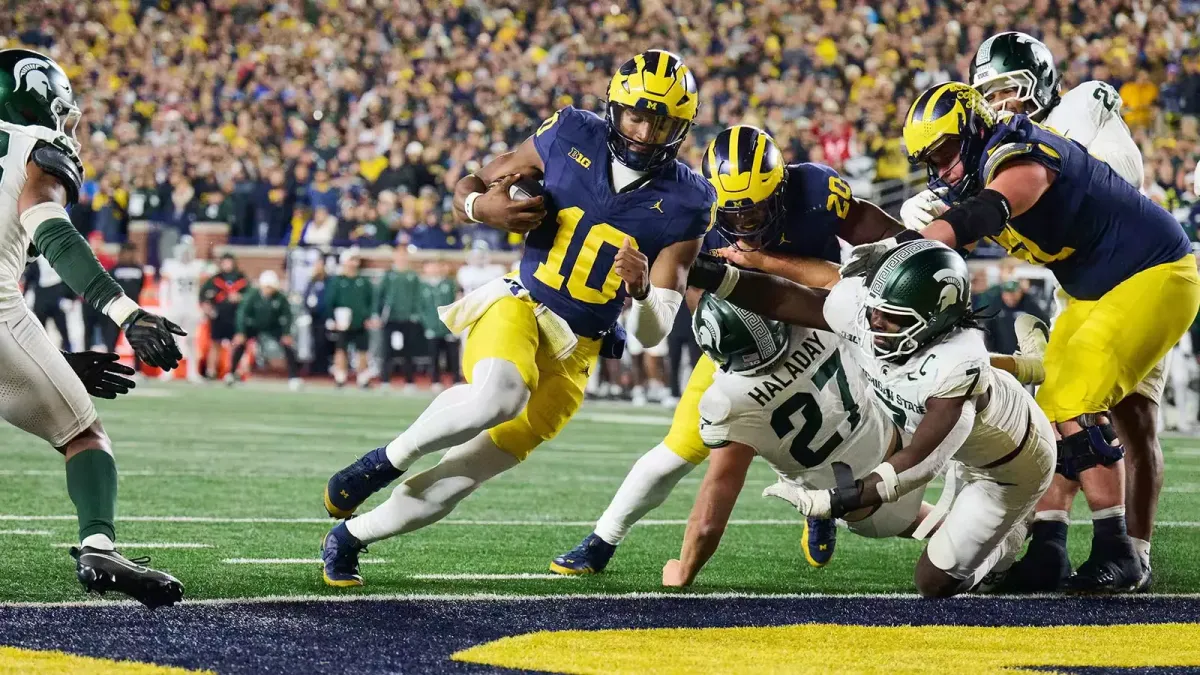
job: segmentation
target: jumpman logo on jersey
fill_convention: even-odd
[[[664,212],[661,205],[663,200],[661,198],[653,204],[648,207],[651,209],[656,210],[661,213],[665,213]]]

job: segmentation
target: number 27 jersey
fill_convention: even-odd
[[[791,325],[787,350],[768,371],[755,375],[718,372],[700,401],[701,436],[708,447],[719,447],[733,441],[752,447],[780,476],[819,489],[835,487],[832,471],[827,468],[834,460],[848,463],[859,476],[879,465],[888,449],[894,428],[880,406],[873,401],[870,386],[859,369],[841,353],[847,346],[834,334]]]
[[[566,320],[576,334],[586,337],[597,337],[615,325],[627,293],[614,267],[615,256],[627,238],[652,264],[661,250],[675,243],[702,238],[710,226],[714,215],[715,191],[705,179],[676,159],[638,188],[616,193],[609,178],[610,157],[607,145],[608,124],[596,114],[566,106],[545,121],[532,138],[544,165],[544,184],[548,206],[547,220],[527,236],[519,268],[520,281],[535,299]]]

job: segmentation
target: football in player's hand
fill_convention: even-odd
[[[545,195],[544,187],[540,181],[527,177],[520,177],[509,189],[509,196],[511,200],[516,201],[532,198]]]

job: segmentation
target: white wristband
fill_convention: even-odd
[[[119,326],[123,326],[128,317],[141,308],[137,303],[125,295],[121,295],[109,303],[104,309],[104,313],[110,318]]]
[[[883,462],[872,471],[882,479],[876,486],[877,491],[882,500],[886,503],[891,503],[897,500],[899,496],[899,480],[896,472],[893,466],[887,462]]]
[[[715,294],[722,299],[727,298],[737,284],[740,276],[740,271],[735,267],[726,265],[724,277],[716,290]]]
[[[464,200],[463,208],[468,220],[477,223],[482,222],[475,218],[473,211],[474,201],[484,193],[478,192],[471,192]]]

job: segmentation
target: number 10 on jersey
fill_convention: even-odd
[[[567,277],[565,266],[578,227],[584,216],[584,211],[578,207],[569,207],[559,211],[557,215],[558,229],[551,249],[545,262],[539,264],[533,275],[539,281],[553,289],[562,291],[565,279],[566,290],[572,298],[590,304],[604,304],[616,297],[622,281],[610,262],[602,286],[598,290],[586,284],[596,264],[599,252],[605,243],[619,249],[628,238],[634,248],[639,248],[636,239],[606,223],[597,223],[589,226],[586,235],[578,245],[578,253]]]

